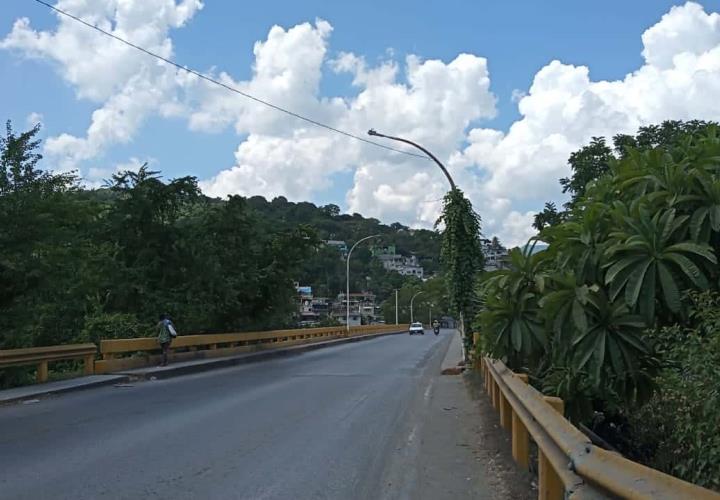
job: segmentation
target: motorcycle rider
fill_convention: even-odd
[[[437,319],[434,319],[432,323],[434,333],[437,335],[439,334],[440,326],[440,325]]]

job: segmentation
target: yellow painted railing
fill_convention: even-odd
[[[521,468],[528,469],[530,458],[530,438],[536,443],[538,450],[538,481],[539,499],[548,500],[563,499],[610,498],[671,500],[720,500],[720,494],[689,483],[624,458],[620,455],[594,446],[588,438],[563,417],[564,405],[560,398],[544,396],[528,384],[526,375],[514,373],[500,361],[483,358],[480,363],[486,390],[495,409],[499,411],[501,426],[512,432],[512,454],[516,462]]]
[[[6,350],[0,350],[0,368],[16,366],[37,365],[37,382],[46,382],[48,378],[48,363],[54,361],[63,360],[84,359],[84,374],[89,375],[94,374],[94,359],[98,348],[93,344],[75,344],[73,345],[66,345],[43,347],[26,348]]]
[[[188,335],[180,335],[172,341],[170,359],[175,361],[221,357],[244,353],[347,337],[363,336],[380,333],[407,331],[408,325],[371,325],[352,327],[348,336],[345,327],[332,327],[218,334]],[[136,338],[129,339],[102,340],[99,345],[102,359],[95,362],[95,373],[106,373],[152,365],[158,363],[160,359],[158,352],[160,348],[155,338]]]

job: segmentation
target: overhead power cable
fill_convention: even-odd
[[[42,0],[35,0],[35,2],[43,5],[60,14],[69,18],[148,55],[184,71],[256,102],[314,125],[368,144],[405,155],[430,160],[427,156],[406,151],[394,148],[383,144],[331,126],[274,104],[270,102],[254,96],[217,80],[200,72],[184,66],[122,38],[114,34],[104,30],[77,17]]]

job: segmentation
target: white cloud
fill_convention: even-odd
[[[113,168],[108,168],[93,166],[88,168],[86,174],[81,179],[82,184],[89,188],[97,188],[105,186],[107,181],[111,179],[112,175],[121,172],[130,171],[137,172],[144,164],[153,165],[157,160],[153,158],[146,160],[141,160],[136,157],[131,157],[126,161],[115,164]]]
[[[174,69],[134,49],[96,32],[64,16],[58,15],[58,27],[53,31],[35,31],[26,17],[15,21],[12,30],[0,43],[0,48],[18,51],[28,57],[46,59],[55,63],[62,77],[74,87],[78,97],[102,104],[93,113],[86,137],[78,137],[67,134],[49,138],[46,143],[46,152],[60,169],[74,169],[82,161],[92,159],[112,145],[130,141],[146,117],[153,114],[170,115],[177,113],[176,93],[178,81],[182,80]],[[172,57],[172,43],[169,37],[170,28],[180,28],[202,8],[200,0],[181,0],[178,4],[173,0],[106,0],[101,2],[84,0],[60,0],[57,7],[118,36],[125,38],[165,57]]]
[[[25,118],[26,125],[28,128],[32,128],[38,124],[43,125],[44,118],[43,114],[36,112],[32,112]]]
[[[476,195],[481,213],[493,214],[492,208],[483,206],[483,200],[504,197],[511,199],[511,206],[530,206],[539,211],[546,200],[563,201],[556,179],[569,174],[566,161],[570,153],[588,142],[592,136],[612,136],[618,133],[634,133],[639,126],[656,123],[669,119],[720,119],[720,15],[706,13],[698,4],[689,3],[674,8],[643,34],[645,64],[619,81],[591,81],[587,67],[567,65],[554,60],[538,72],[529,91],[519,102],[520,120],[516,121],[505,134],[490,129],[473,129],[468,134],[469,144],[457,162],[480,165],[488,176],[487,182]],[[522,233],[515,230],[523,219],[530,223],[527,212],[522,217],[506,212],[505,220],[493,229],[513,244]]]
[[[568,173],[567,157],[594,136],[636,131],[636,127],[669,119],[720,119],[720,17],[691,2],[672,9],[642,35],[644,64],[621,80],[591,81],[588,68],[551,61],[536,74],[530,89],[512,91],[521,117],[505,132],[478,126],[496,113],[486,59],[472,54],[461,54],[449,62],[410,56],[399,62],[390,51],[385,61],[371,65],[360,55],[344,52],[328,57],[332,26],[322,19],[287,28],[275,26],[254,47],[255,62],[251,79],[242,82],[219,70],[213,76],[230,86],[363,137],[369,128],[419,141],[442,159],[483,218],[486,235],[498,234],[507,244],[519,244],[531,234],[532,215],[548,200],[562,201],[557,180]],[[284,195],[292,199],[310,199],[331,187],[335,173],[353,171],[353,187],[345,194],[349,211],[426,228],[435,222],[448,183],[432,162],[384,151],[313,126],[157,62],[61,17],[56,30],[34,31],[26,18],[18,20],[0,47],[54,62],[63,78],[73,86],[79,98],[99,103],[84,138],[64,134],[47,140],[46,153],[68,167],[92,160],[115,144],[131,141],[148,115],[183,117],[192,131],[213,132],[232,126],[241,137],[233,165],[200,183],[207,193],[220,196],[230,193]],[[59,6],[163,55],[172,56],[171,30],[184,26],[202,7],[200,1],[62,0]],[[329,98],[319,93],[324,68],[353,76],[354,94]]]

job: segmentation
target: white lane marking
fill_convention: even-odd
[[[431,393],[434,382],[434,379],[431,379],[424,393],[424,398],[425,402],[428,402],[431,396]]]
[[[418,429],[418,425],[414,425],[408,437],[407,441],[408,445],[412,443],[414,439]]]

